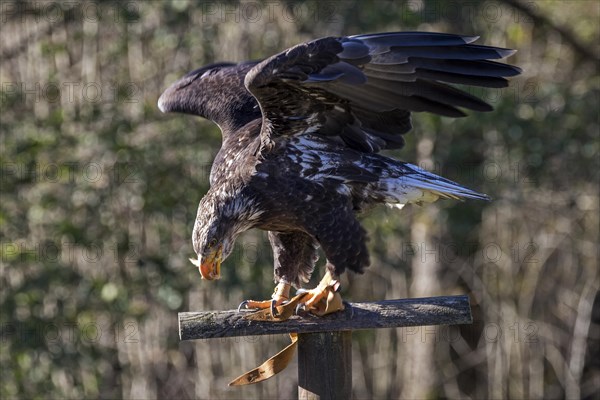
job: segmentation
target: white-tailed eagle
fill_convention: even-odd
[[[403,147],[403,135],[411,129],[410,113],[425,111],[449,117],[463,117],[463,110],[491,111],[492,107],[478,98],[449,84],[496,88],[508,86],[507,78],[521,73],[519,68],[494,61],[511,55],[513,50],[472,44],[478,37],[422,32],[402,32],[323,38],[300,44],[259,62],[222,63],[206,66],[189,73],[166,90],[158,100],[159,110],[197,115],[215,122],[222,129],[223,143],[211,169],[209,192],[200,201],[192,239],[197,264],[204,279],[219,279],[221,262],[229,255],[238,234],[253,228],[266,230],[273,249],[276,288],[272,300],[248,303],[247,307],[267,307],[281,304],[288,298],[291,286],[299,287],[310,278],[318,257],[317,248],[321,247],[327,259],[325,276],[317,288],[311,291],[304,304],[311,310],[332,288],[337,289],[339,276],[346,270],[360,273],[370,264],[365,232],[355,214],[377,204],[401,205],[435,201],[439,198],[456,199],[488,199],[484,195],[410,164],[381,155],[379,150]]]

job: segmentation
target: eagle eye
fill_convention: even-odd
[[[217,244],[217,240],[213,238],[213,239],[210,240],[208,244],[208,248],[212,248],[213,247]]]

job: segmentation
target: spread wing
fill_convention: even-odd
[[[446,34],[418,32],[402,32],[342,37],[328,37],[300,44],[258,63],[247,74],[244,81],[247,88],[259,102],[263,120],[261,135],[263,146],[276,142],[279,137],[311,133],[338,138],[351,148],[366,152],[376,152],[388,148],[401,148],[404,142],[402,135],[411,129],[410,112],[425,111],[451,117],[460,117],[466,115],[460,108],[489,112],[493,108],[479,98],[447,84],[459,84],[495,88],[506,87],[508,83],[506,78],[521,73],[519,68],[489,60],[504,58],[513,54],[513,50],[471,44],[479,38]]]

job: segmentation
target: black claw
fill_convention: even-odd
[[[300,303],[296,305],[295,311],[295,315],[300,315],[301,310],[302,311],[305,311],[305,303]]]
[[[242,312],[242,307],[246,306],[248,304],[248,300],[244,300],[244,301],[240,303],[237,310],[238,312]],[[245,312],[248,309],[244,309]]]
[[[278,314],[277,310],[275,304],[276,306],[276,301],[277,300],[273,299],[270,306],[271,314],[274,317],[276,317]]]

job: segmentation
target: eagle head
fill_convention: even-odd
[[[231,253],[238,235],[254,226],[253,221],[258,213],[252,212],[253,206],[252,199],[242,194],[231,196],[224,195],[222,191],[217,192],[209,190],[207,194],[200,202],[192,236],[193,246],[198,258],[189,260],[197,266],[203,279],[212,280],[220,278],[220,265]]]

